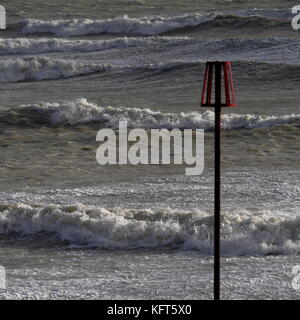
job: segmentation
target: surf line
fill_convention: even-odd
[[[151,129],[149,135],[146,129],[134,129],[128,130],[128,126],[127,121],[119,121],[118,135],[113,129],[108,128],[100,129],[97,134],[95,141],[102,142],[96,152],[96,160],[101,165],[114,164],[124,165],[128,164],[135,165],[159,165],[182,164],[184,163],[189,166],[185,168],[186,175],[201,175],[204,169],[204,129],[195,129],[197,130],[187,129],[181,130],[176,128],[171,130],[165,129]]]

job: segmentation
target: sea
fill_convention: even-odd
[[[297,271],[300,264],[300,133],[300,30],[293,30],[291,23],[295,1],[219,0],[87,0],[71,1],[3,0],[0,4],[6,8],[7,29],[0,31],[0,264],[6,271],[6,288],[0,288],[0,299],[179,299],[204,300],[213,298],[214,109],[200,106],[205,61],[231,61],[238,107],[222,109],[222,162],[221,299],[232,300],[300,300],[300,292],[297,283]],[[128,122],[128,128],[155,129],[205,129],[205,160],[203,174],[194,176],[185,175],[185,164],[155,165],[101,165],[96,161],[97,133],[102,128],[117,130],[120,120]]]

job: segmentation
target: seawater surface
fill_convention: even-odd
[[[213,245],[213,150],[214,110],[200,107],[200,99],[205,62],[209,60],[232,60],[238,107],[223,109],[223,142],[222,251],[223,255],[222,294],[225,299],[299,299],[299,292],[292,288],[292,268],[300,263],[299,164],[300,95],[299,91],[300,73],[299,33],[291,28],[293,1],[178,1],[91,1],[41,3],[33,0],[21,4],[18,0],[2,1],[7,11],[7,29],[1,31],[0,46],[0,264],[7,268],[7,291],[0,291],[0,299],[212,299]],[[185,176],[185,165],[128,165],[100,166],[96,161],[96,132],[102,128],[118,129],[119,120],[127,120],[129,128],[205,129],[205,168],[202,176]]]

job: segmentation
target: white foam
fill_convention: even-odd
[[[67,206],[49,205],[29,205],[17,203],[0,205],[0,234],[20,233],[26,235],[42,236],[46,233],[51,234],[60,240],[65,240],[77,245],[86,245],[109,249],[114,248],[128,249],[133,248],[158,248],[169,247],[187,249],[196,249],[206,254],[212,252],[213,226],[213,217],[207,213],[200,210],[180,211],[165,209],[154,211],[147,209],[129,209],[117,208],[111,209],[80,205]],[[256,212],[241,211],[224,213],[222,224],[222,247],[223,253],[233,255],[255,255],[300,253],[300,215],[293,215],[282,212],[266,211]]]
[[[114,49],[124,49],[132,47],[163,46],[161,45],[174,46],[176,51],[180,45],[192,45],[191,49],[193,52],[197,51],[197,57],[207,57],[208,55],[217,56],[221,54],[228,58],[229,54],[231,59],[241,61],[251,61],[255,60],[262,61],[286,61],[287,54],[290,62],[297,63],[299,59],[299,53],[293,50],[295,46],[299,44],[299,41],[286,38],[263,38],[259,39],[245,38],[237,38],[217,40],[198,40],[186,37],[168,37],[156,36],[144,38],[135,37],[131,38],[126,37],[104,40],[70,40],[54,38],[39,38],[35,39],[31,38],[8,38],[0,39],[0,54],[34,54],[60,52],[90,52]],[[198,59],[194,62],[202,61]]]
[[[155,71],[162,71],[182,65],[187,65],[195,63],[199,63],[199,61],[187,62],[180,60],[164,63],[133,65],[122,62],[118,62],[114,65],[106,63],[90,62],[89,63],[77,61],[72,59],[55,59],[45,56],[27,56],[29,57],[0,60],[0,82],[37,81],[51,79],[59,79],[87,75],[92,73],[110,70],[121,70],[134,71],[138,70]]]
[[[180,44],[185,43],[191,39],[184,37],[160,37],[138,38],[130,38],[124,37],[120,38],[105,40],[71,40],[51,38],[53,39],[43,38],[34,39],[26,38],[6,38],[0,39],[0,54],[36,54],[41,53],[64,52],[71,52],[75,51],[84,52],[88,52],[112,49],[116,48],[120,49],[130,47],[142,46],[158,44]]]
[[[35,80],[56,79],[88,74],[105,70],[109,68],[109,65],[89,64],[76,62],[72,60],[54,59],[42,56],[35,56],[31,57],[2,60],[0,63],[0,82],[13,82]]]
[[[170,16],[157,16],[129,17],[126,15],[114,18],[101,20],[82,19],[60,20],[52,20],[46,21],[34,19],[27,19],[20,22],[22,28],[22,32],[26,34],[43,33],[53,34],[59,36],[71,36],[109,33],[113,34],[148,35],[155,35],[174,30],[187,27],[194,27],[215,19],[218,20],[228,16],[232,24],[244,17],[245,25],[250,18],[253,24],[257,23],[253,18],[263,19],[272,24],[280,19],[290,19],[290,12],[287,10],[240,10],[236,11],[217,11],[209,13],[205,12],[196,12]],[[216,24],[219,25],[219,20]]]
[[[46,103],[27,105],[21,106],[26,110],[38,112],[44,115],[51,124],[63,124],[72,125],[93,122],[99,122],[104,124],[104,126],[112,128],[118,128],[120,120],[126,120],[129,127],[138,128],[166,128],[170,129],[175,128],[180,128],[203,129],[208,130],[214,127],[214,111],[196,112],[167,113],[159,111],[154,111],[150,109],[117,107],[108,106],[106,107],[99,106],[95,103],[90,102],[83,98],[76,100],[63,103]],[[249,129],[267,127],[282,124],[299,122],[300,116],[295,114],[278,116],[274,115],[269,116],[265,115],[247,114],[243,115],[237,114],[224,114],[222,120],[224,129],[234,129],[245,128]]]
[[[155,35],[172,30],[189,26],[196,26],[213,18],[209,15],[205,15],[195,12],[197,13],[186,14],[168,17],[155,16],[149,17],[131,18],[126,15],[112,19],[100,20],[81,19],[63,20],[54,20],[46,21],[33,19],[29,19],[21,21],[22,28],[22,32],[26,34],[43,33],[48,33],[60,36],[69,36],[95,34],[109,33],[118,34],[130,34],[134,35],[138,34],[143,35]]]

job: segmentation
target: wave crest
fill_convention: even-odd
[[[22,58],[5,60],[0,62],[0,82],[17,82],[21,81],[44,80],[66,78],[76,76],[89,74],[109,69],[109,65],[89,64],[76,62],[72,60],[54,59],[47,57],[37,56]]]
[[[211,19],[210,17],[197,13],[187,14],[178,16],[166,17],[154,16],[156,17],[151,17],[131,18],[126,15],[122,17],[117,17],[112,19],[100,20],[81,19],[63,20],[54,20],[46,21],[33,19],[29,19],[21,21],[22,28],[22,32],[26,34],[42,33],[53,34],[59,36],[72,36],[109,33],[113,34],[150,35],[154,35],[180,28],[188,26],[195,26]]]
[[[159,111],[154,111],[150,109],[113,107],[110,106],[106,107],[99,106],[95,103],[90,102],[83,98],[77,100],[64,103],[47,103],[28,105],[22,106],[23,111],[38,113],[44,120],[53,125],[68,125],[85,124],[93,122],[98,122],[107,127],[117,129],[120,120],[128,121],[128,127],[135,128],[144,128],[148,129],[155,128],[179,128],[202,129],[209,130],[214,128],[214,112],[209,110],[202,113],[196,112],[167,113]],[[295,123],[300,121],[300,115],[285,115],[277,116],[273,115],[269,116],[263,115],[247,114],[243,115],[239,114],[224,114],[222,118],[224,129],[238,129],[243,128],[250,129],[255,128],[270,127],[276,125],[290,123]]]
[[[180,15],[168,16],[149,16],[134,18],[126,15],[114,18],[102,20],[81,19],[63,20],[52,20],[46,21],[34,19],[27,19],[20,22],[22,33],[27,34],[42,34],[40,33],[53,34],[59,36],[73,36],[97,34],[102,34],[106,33],[113,34],[144,35],[155,35],[173,31],[189,27],[196,27],[208,23],[210,27],[214,26],[218,27],[225,26],[239,27],[244,26],[259,28],[266,26],[287,25],[286,13],[283,17],[282,12],[274,10],[269,11],[259,10],[240,10],[242,11],[222,12],[214,12],[210,13],[200,12],[188,13]]]
[[[108,249],[115,248],[125,249],[140,248],[159,248],[168,247],[186,249],[196,249],[206,254],[212,252],[213,226],[213,217],[207,213],[197,210],[184,212],[165,209],[159,211],[115,208],[111,209],[80,205],[67,206],[49,205],[29,205],[16,203],[0,205],[0,234],[4,235],[16,233],[26,235],[42,236],[46,233],[54,235],[59,240],[67,241],[74,245],[85,245]],[[222,249],[224,254],[236,255],[255,254],[287,254],[300,252],[300,242],[299,235],[300,221],[299,216],[292,216],[286,213],[265,211],[254,213],[246,211],[224,214],[222,222]]]
[[[76,51],[81,52],[88,52],[106,50],[118,48],[119,49],[131,47],[150,45],[161,44],[175,45],[178,44],[184,44],[192,40],[187,37],[160,37],[138,38],[130,38],[125,37],[121,38],[104,40],[75,40],[38,38],[39,39],[20,38],[10,39],[8,38],[0,39],[0,54],[33,54],[59,52],[72,52]]]

